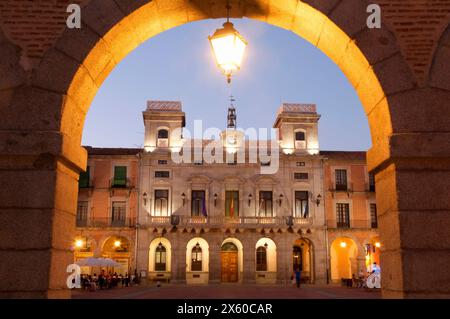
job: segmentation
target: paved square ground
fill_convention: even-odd
[[[108,290],[98,290],[94,292],[82,291],[73,291],[72,298],[77,299],[376,299],[381,298],[380,291],[367,290],[359,288],[350,288],[338,286],[328,286],[304,285],[300,288],[289,286],[272,286],[227,284],[215,285],[195,286],[163,284],[162,287],[150,286],[120,287]]]

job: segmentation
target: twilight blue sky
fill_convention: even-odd
[[[192,130],[194,120],[203,119],[203,127],[216,127],[221,129],[226,126],[226,114],[230,92],[236,97],[238,127],[270,128],[273,124],[276,112],[281,102],[302,103],[316,103],[322,117],[319,126],[320,149],[325,150],[367,150],[371,145],[368,123],[355,91],[338,67],[319,50],[295,34],[261,22],[246,19],[233,21],[240,32],[249,42],[242,69],[234,78],[230,89],[225,78],[215,66],[207,37],[223,24],[223,20],[210,20],[191,23],[162,33],[143,44],[127,56],[112,72],[97,93],[86,119],[82,144],[100,147],[142,147],[144,134],[142,115],[147,100],[181,100],[186,114],[187,128]]]

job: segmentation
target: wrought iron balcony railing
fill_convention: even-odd
[[[329,219],[328,221],[327,219],[327,224],[328,228],[337,229],[366,229],[371,228],[371,225],[370,220],[359,220],[351,219],[348,221],[341,221],[334,219]]]
[[[236,217],[233,218],[225,216],[210,216],[206,217],[202,216],[183,216],[178,216],[178,226],[186,227],[193,226],[199,226],[204,225],[205,227],[224,226],[230,226],[245,227],[249,228],[261,226],[273,227],[278,226],[287,226],[287,216],[267,217],[256,217],[252,216]],[[146,221],[143,222],[148,226],[167,225],[171,225],[171,216],[148,216]],[[312,224],[312,217],[306,218],[293,218],[293,226],[310,225]]]
[[[77,219],[76,223],[76,227],[83,228],[126,228],[135,227],[136,223],[135,222],[135,218],[128,218],[113,220],[110,218],[90,218],[88,219]]]
[[[110,180],[110,187],[113,188],[131,188],[132,186],[131,180],[128,178],[122,179],[114,178]]]

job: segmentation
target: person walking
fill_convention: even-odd
[[[295,279],[297,288],[300,288],[301,274],[301,272],[299,268],[296,268],[295,271]]]

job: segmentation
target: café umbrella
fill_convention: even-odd
[[[90,257],[76,262],[76,264],[80,266],[97,267],[120,267],[121,265],[115,261],[109,258],[98,258]]]

